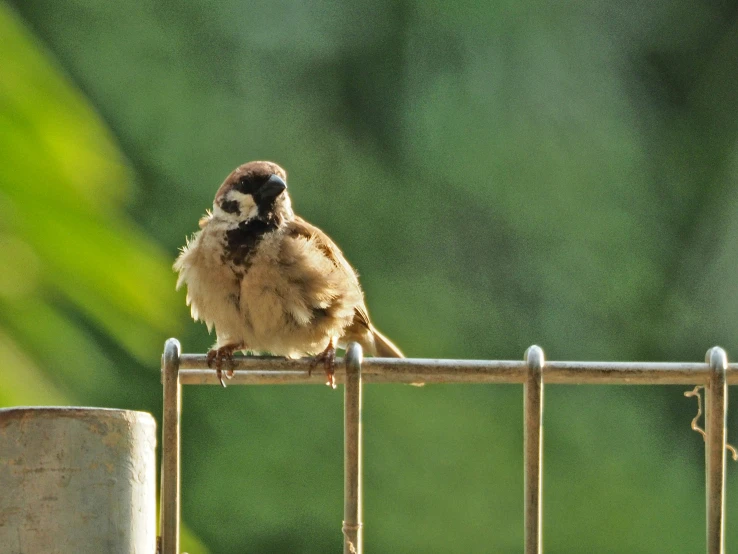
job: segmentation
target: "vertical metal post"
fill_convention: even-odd
[[[706,361],[710,366],[711,371],[706,393],[706,412],[705,416],[706,434],[706,515],[707,554],[724,554],[725,473],[726,453],[726,423],[728,392],[726,373],[728,363],[725,351],[718,347],[713,347],[706,353]]]
[[[363,550],[362,529],[362,430],[361,423],[362,391],[361,368],[363,354],[361,346],[355,342],[348,344],[345,357],[346,367],[346,377],[344,397],[344,518],[342,528],[344,540],[343,554],[362,554]]]
[[[544,354],[541,348],[534,345],[526,350],[525,357],[527,365],[527,375],[524,387],[524,495],[525,554],[542,554],[542,456],[543,434],[543,378]]]
[[[181,385],[179,379],[180,354],[181,350],[180,343],[172,338],[166,341],[162,361],[163,403],[162,445],[161,488],[160,519],[161,554],[179,554],[180,500],[180,431],[181,409]]]

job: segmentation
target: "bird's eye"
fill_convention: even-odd
[[[253,194],[258,188],[260,184],[253,176],[248,175],[240,178],[237,182],[234,187],[237,191],[243,194]]]

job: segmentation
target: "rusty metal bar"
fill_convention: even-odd
[[[180,516],[180,431],[181,409],[181,385],[179,377],[180,357],[181,348],[179,342],[173,338],[166,341],[162,361],[163,405],[162,438],[160,525],[161,549],[159,554],[179,554]]]
[[[351,342],[347,347],[345,360],[346,374],[346,382],[344,392],[344,518],[342,528],[344,540],[343,554],[363,554],[362,509],[362,424],[361,420],[362,400],[362,362],[363,354],[361,346],[355,342]]]
[[[527,368],[526,381],[524,385],[524,503],[525,554],[542,554],[542,468],[543,424],[543,380],[544,354],[541,348],[535,345],[526,350],[525,357]]]
[[[709,383],[706,389],[706,412],[705,416],[706,430],[706,518],[707,554],[724,554],[725,499],[726,429],[726,424],[728,393],[726,371],[728,366],[726,353],[722,348],[714,347],[707,351],[706,358],[711,370]]]
[[[494,361],[465,360],[368,358],[362,362],[362,379],[364,383],[526,383],[528,370],[525,361],[508,360]],[[708,385],[711,371],[707,363],[671,362],[600,362],[552,361],[546,363],[546,383],[551,384],[615,384]],[[312,363],[310,358],[292,360],[281,357],[235,357],[235,375],[227,384],[325,384],[324,377],[316,372],[311,376],[307,375]],[[197,354],[182,354],[180,364],[180,383],[187,385],[220,385],[214,371],[207,368],[206,356]],[[727,370],[727,384],[738,384],[738,364],[729,364]],[[336,373],[337,382],[344,383],[346,374],[338,358]]]

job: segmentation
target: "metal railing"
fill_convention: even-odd
[[[708,554],[724,554],[726,431],[728,384],[738,384],[738,364],[729,365],[723,348],[715,347],[707,351],[705,363],[629,362],[546,362],[541,347],[531,346],[526,352],[523,361],[499,361],[362,358],[362,348],[356,343],[350,343],[345,358],[336,360],[336,381],[344,384],[344,554],[362,554],[362,503],[361,408],[363,383],[519,383],[524,385],[524,498],[525,554],[542,553],[542,433],[544,384],[668,384],[705,386],[706,396],[705,434],[706,452],[706,550]],[[206,355],[180,353],[180,343],[175,339],[168,339],[162,359],[162,377],[164,396],[162,432],[162,458],[160,528],[162,554],[179,554],[180,486],[180,426],[182,385],[220,385],[215,371],[208,368]],[[325,378],[321,371],[310,375],[311,359],[290,360],[281,358],[251,356],[234,358],[234,374],[229,383],[234,385],[277,384],[324,384]]]

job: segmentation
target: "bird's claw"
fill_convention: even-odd
[[[223,378],[224,374],[223,369],[223,362],[227,363],[228,366],[225,370],[225,378],[231,380],[234,374],[233,361],[233,352],[243,347],[240,345],[228,345],[215,349],[211,349],[207,354],[207,364],[209,368],[215,367],[217,377],[223,388],[227,387]]]
[[[326,385],[327,385],[334,389],[336,388],[335,371],[335,366],[336,348],[331,340],[324,351],[315,356],[310,366],[308,373],[311,375],[314,368],[321,362],[323,363],[327,379]]]

